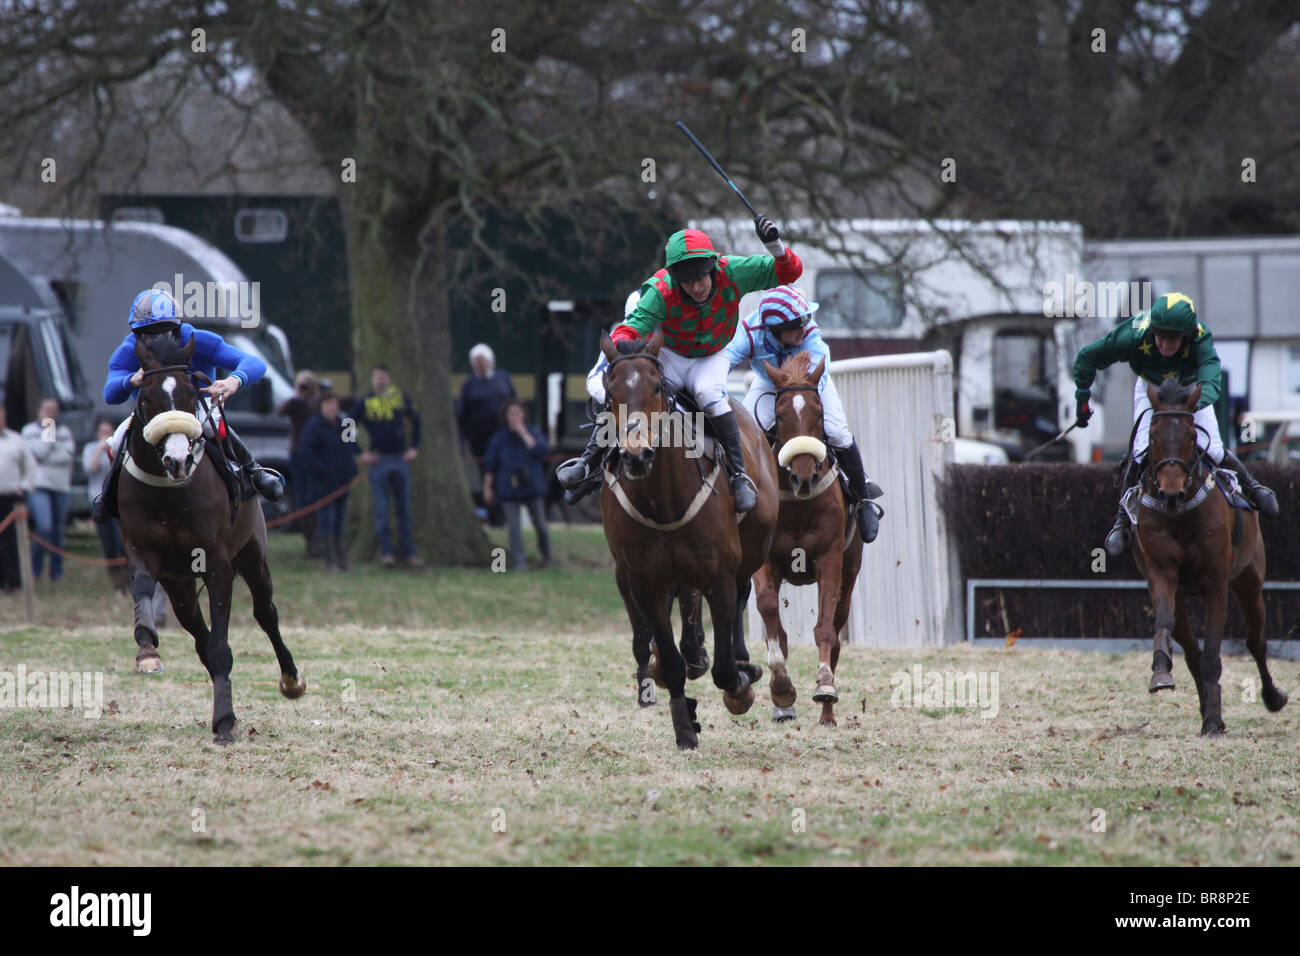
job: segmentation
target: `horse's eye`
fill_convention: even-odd
[[[654,387],[653,394],[658,395],[662,393],[662,388],[659,384]]]

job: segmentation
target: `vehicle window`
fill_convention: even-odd
[[[234,224],[236,237],[239,241],[247,243],[261,243],[280,242],[286,240],[288,228],[288,216],[284,210],[269,208],[248,208],[237,211]]]
[[[73,400],[76,395],[63,346],[63,340],[54,321],[47,318],[40,322],[40,327],[43,349],[48,358],[56,397],[65,406]]]
[[[898,328],[903,323],[904,313],[901,283],[896,275],[883,271],[869,271],[860,273],[847,269],[820,270],[816,279],[814,295],[820,307],[815,317],[819,328],[835,332],[854,332],[866,330]]]

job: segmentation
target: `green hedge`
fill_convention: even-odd
[[[1131,552],[1117,559],[1105,555],[1105,571],[1094,571],[1095,550],[1102,548],[1116,511],[1117,492],[1113,486],[1114,464],[1020,464],[1005,466],[954,465],[940,490],[942,504],[953,532],[964,578],[1075,578],[1109,580],[1140,580]],[[975,636],[1000,638],[1018,629],[1027,637],[1137,637],[1151,634],[1154,614],[1145,590],[985,589],[976,593]],[[1253,473],[1279,495],[1281,514],[1263,518],[1268,580],[1300,580],[1300,536],[1285,531],[1300,526],[1300,468],[1257,465]],[[1300,592],[1265,591],[1266,635],[1270,640],[1300,638]],[[1244,639],[1243,622],[1231,600],[1225,637]],[[1193,625],[1199,635],[1202,602],[1194,597],[1189,607]]]

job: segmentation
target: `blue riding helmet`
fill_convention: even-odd
[[[180,328],[181,322],[177,315],[176,304],[169,294],[161,290],[151,288],[138,294],[132,303],[129,315],[129,324],[133,332],[146,328],[167,326]]]

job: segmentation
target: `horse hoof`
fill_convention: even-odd
[[[763,675],[763,670],[760,666],[749,661],[736,661],[737,670],[747,675],[751,684],[757,684],[761,679]]]
[[[686,664],[686,675],[688,679],[693,680],[699,679],[709,672],[711,665],[710,659],[707,654],[702,651],[699,657],[695,662],[688,660]]]
[[[139,654],[136,659],[135,670],[137,674],[152,674],[161,673],[165,670],[164,665],[160,657],[156,655],[139,656]]]
[[[724,704],[731,715],[743,715],[752,707],[755,697],[752,685],[748,685],[738,694],[733,694],[725,691],[723,695]]]
[[[794,706],[774,706],[772,712],[772,720],[775,722],[787,722],[795,719],[796,715]]]
[[[837,691],[835,686],[830,684],[818,684],[812,698],[815,702],[824,703],[835,703],[839,700]]]
[[[279,684],[279,689],[283,696],[289,699],[297,699],[303,696],[307,688],[307,682],[300,676],[294,675],[282,674]]]
[[[1153,674],[1149,688],[1149,692],[1154,694],[1160,690],[1175,689],[1175,681],[1171,674],[1167,672],[1158,672]]]
[[[794,685],[787,674],[773,676],[770,685],[770,695],[776,710],[789,710],[793,716],[793,708],[797,695]]]
[[[832,716],[823,716],[819,722],[821,726],[831,728],[837,727],[837,720]]]
[[[1218,718],[1212,718],[1205,721],[1201,732],[1201,737],[1214,737],[1221,736],[1225,733],[1226,729],[1224,722]]]
[[[1266,708],[1271,712],[1276,712],[1281,710],[1288,702],[1288,695],[1283,691],[1276,689],[1271,693],[1265,691],[1263,697]]]

